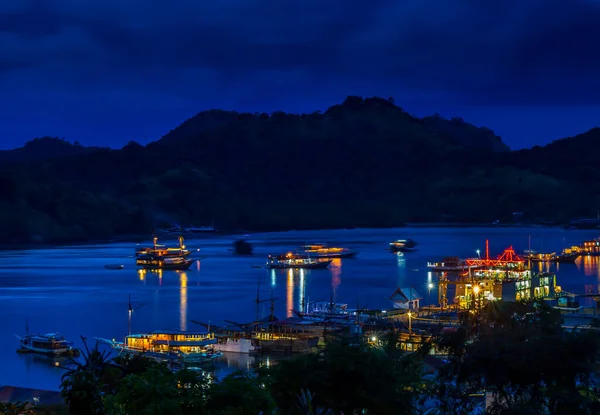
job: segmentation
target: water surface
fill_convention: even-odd
[[[490,252],[494,257],[511,244],[520,253],[528,247],[531,234],[531,248],[541,251],[559,251],[563,248],[598,236],[598,232],[565,230],[552,228],[400,228],[396,229],[373,229],[296,231],[250,235],[248,239],[254,247],[253,256],[239,257],[232,254],[232,241],[241,236],[217,235],[185,240],[187,247],[199,250],[204,259],[193,264],[188,271],[138,272],[133,258],[134,244],[126,243],[64,247],[49,249],[0,252],[0,298],[1,302],[0,355],[1,363],[0,384],[57,390],[63,370],[50,365],[44,357],[16,354],[18,342],[14,335],[24,335],[27,320],[31,332],[59,332],[80,346],[84,335],[92,345],[95,337],[122,339],[128,329],[128,295],[136,309],[131,323],[134,332],[168,329],[192,330],[201,328],[190,320],[221,325],[225,320],[244,322],[253,320],[257,314],[256,299],[258,291],[261,301],[274,296],[275,314],[279,319],[291,315],[291,308],[297,309],[302,301],[329,301],[331,297],[352,307],[385,308],[392,306],[389,297],[397,287],[414,287],[427,300],[437,298],[436,291],[429,296],[427,282],[429,278],[435,281],[435,274],[428,274],[426,262],[440,260],[445,256],[476,257],[478,248],[484,256],[486,237],[490,244]],[[357,258],[337,260],[326,270],[269,271],[263,268],[267,254],[296,250],[300,244],[326,242],[360,250]],[[600,293],[600,269],[596,258],[578,258],[576,264],[561,264],[557,272],[559,284],[564,290],[575,293]],[[401,257],[385,249],[391,240],[408,237],[417,240],[419,250]],[[226,360],[219,370],[227,371],[248,367],[253,361],[247,356],[235,356]],[[259,318],[269,314],[270,301],[264,301],[258,308]],[[123,270],[106,270],[104,264],[125,264]],[[164,237],[160,243],[177,243]]]

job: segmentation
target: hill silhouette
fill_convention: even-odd
[[[211,223],[224,230],[268,230],[368,226],[397,226],[409,221],[491,222],[512,220],[513,212],[522,212],[530,220],[560,223],[577,216],[594,215],[600,203],[600,191],[597,180],[600,170],[592,159],[599,142],[600,129],[529,150],[511,151],[491,130],[470,124],[459,118],[447,120],[437,115],[418,119],[394,104],[393,99],[349,97],[342,104],[331,106],[327,111],[308,114],[264,113],[243,113],[215,110],[202,112],[179,125],[160,139],[145,146],[132,142],[118,150],[82,147],[57,139],[37,139],[18,149],[0,152],[0,185],[3,190],[0,205],[4,215],[0,220],[0,238],[4,242],[74,241],[152,232],[153,227]]]

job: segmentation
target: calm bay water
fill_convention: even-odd
[[[196,320],[213,324],[224,324],[224,320],[247,322],[255,319],[257,287],[263,300],[275,296],[275,314],[279,319],[291,315],[290,309],[299,307],[303,297],[311,301],[328,301],[334,294],[336,301],[371,308],[387,308],[392,306],[388,298],[397,287],[414,287],[428,301],[426,282],[436,274],[428,276],[427,261],[441,260],[445,256],[476,257],[477,248],[484,255],[486,237],[490,242],[490,255],[495,256],[511,244],[519,253],[526,249],[531,234],[531,248],[540,251],[559,251],[563,248],[599,236],[596,231],[577,231],[548,228],[401,228],[306,231],[254,234],[247,237],[254,247],[253,256],[239,257],[232,254],[232,242],[237,236],[217,235],[185,240],[190,249],[199,249],[203,259],[195,263],[185,272],[170,271],[141,273],[135,267],[133,243],[63,247],[48,249],[0,252],[0,334],[1,384],[58,390],[63,370],[52,366],[45,357],[16,354],[18,342],[13,334],[24,335],[27,320],[31,332],[59,332],[80,346],[82,334],[92,346],[94,337],[123,339],[128,327],[127,309],[129,293],[135,308],[132,324],[132,332],[166,329],[194,330],[203,328],[189,321]],[[264,265],[267,254],[296,250],[300,244],[322,242],[355,248],[360,251],[356,258],[337,260],[326,270],[271,271],[256,267]],[[558,283],[564,290],[575,293],[600,293],[600,269],[597,258],[578,258],[576,264],[561,264],[557,271]],[[401,238],[414,238],[419,244],[419,250],[400,257],[386,250],[388,242]],[[225,372],[249,366],[253,358],[246,356],[229,356],[218,370]],[[261,318],[269,314],[269,301],[258,307]],[[104,264],[125,264],[123,270],[106,270]],[[161,238],[160,243],[177,243],[169,238]]]

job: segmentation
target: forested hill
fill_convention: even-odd
[[[559,141],[542,148],[512,152],[491,130],[470,124],[458,118],[447,120],[437,115],[418,119],[394,104],[392,99],[350,97],[325,111],[308,114],[264,113],[242,113],[214,110],[202,112],[181,124],[162,138],[146,146],[131,142],[120,150],[89,148],[52,138],[37,139],[19,149],[0,152],[0,184],[2,188],[0,228],[1,241],[73,241],[151,232],[158,226],[212,223],[222,229],[264,230],[367,226],[394,226],[409,221],[454,221],[487,222],[511,219],[514,211],[522,211],[529,219],[561,222],[570,218],[595,213],[600,204],[599,169],[593,159],[600,137],[597,129],[579,136]]]

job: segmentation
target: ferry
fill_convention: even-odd
[[[436,272],[462,272],[467,271],[471,268],[475,268],[475,266],[468,265],[466,260],[460,259],[457,257],[446,257],[440,262],[428,262],[427,267]]]
[[[155,331],[155,332],[127,335],[124,342],[120,342],[99,338],[96,339],[102,342],[121,352],[128,354],[144,354],[153,358],[176,359],[188,362],[201,362],[218,358],[223,355],[215,349],[214,345],[218,342],[213,333],[203,332],[171,331]]]
[[[65,338],[57,333],[51,333],[47,334],[28,334],[22,337],[15,335],[19,340],[21,346],[17,351],[21,353],[33,353],[42,354],[50,356],[70,356],[75,357],[80,355],[79,349],[72,347],[72,343],[65,340]]]
[[[271,269],[288,269],[292,268],[315,269],[322,269],[327,268],[332,261],[332,259],[324,259],[314,258],[296,253],[288,252],[289,253],[278,255],[269,255],[268,260],[266,264],[266,268]]]
[[[352,249],[339,247],[331,247],[324,244],[311,244],[302,246],[302,249],[305,253],[318,258],[348,258],[355,257],[358,253],[358,251]]]
[[[389,243],[389,249],[393,252],[409,252],[416,251],[417,242],[411,239],[400,239]]]

